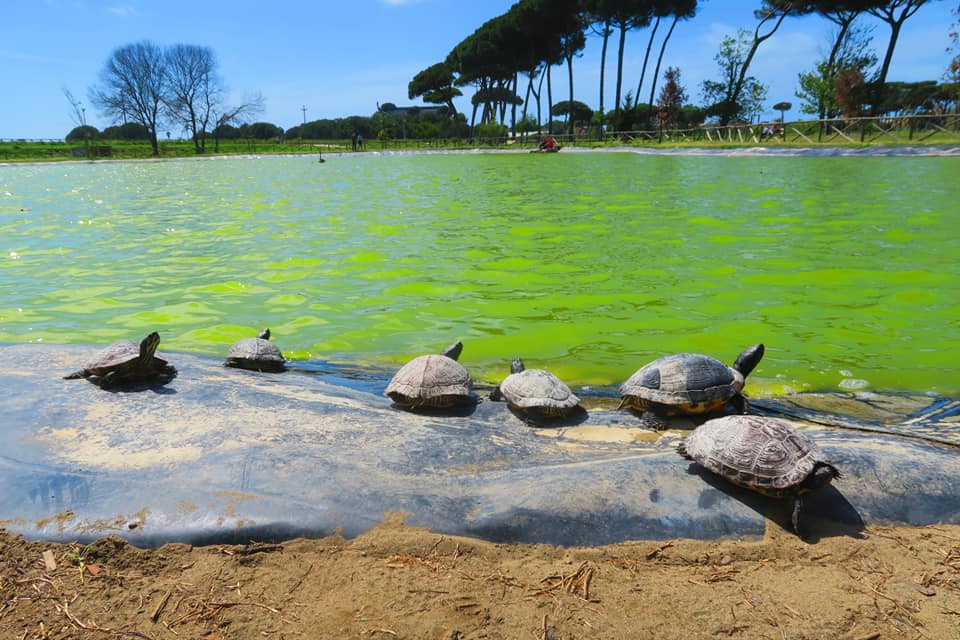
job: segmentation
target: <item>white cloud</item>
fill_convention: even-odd
[[[112,14],[121,17],[129,17],[137,15],[137,11],[133,7],[129,6],[113,6],[107,8],[107,11]]]

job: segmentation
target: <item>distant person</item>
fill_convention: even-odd
[[[540,143],[539,147],[542,151],[546,151],[548,152],[556,150],[556,143],[552,136],[546,136]]]
[[[352,151],[356,152],[358,147],[358,134],[354,131],[351,135]]]
[[[362,134],[357,134],[356,139],[356,145],[359,150],[363,150],[363,145],[364,143]]]

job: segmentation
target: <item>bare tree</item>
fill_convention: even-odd
[[[148,41],[118,47],[111,55],[101,73],[99,84],[91,89],[90,97],[92,102],[100,108],[105,115],[126,122],[131,120],[144,126],[149,134],[153,155],[159,155],[157,131],[166,85],[166,74],[164,70],[164,55],[160,47]]]
[[[219,151],[219,140],[222,132],[222,128],[240,120],[245,117],[257,115],[262,112],[265,106],[265,100],[261,94],[257,93],[246,96],[238,105],[224,105],[222,101],[209,105],[211,115],[215,126],[213,130],[215,151]]]
[[[194,143],[196,153],[204,153],[206,133],[214,110],[220,104],[224,92],[220,78],[217,73],[217,60],[211,48],[192,45],[178,44],[167,49],[164,53],[167,94],[164,99],[166,114],[171,120],[180,124],[190,133]]]
[[[86,126],[85,109],[80,101],[74,97],[72,93],[68,88],[64,87],[63,92],[71,107],[71,117],[77,126]]]

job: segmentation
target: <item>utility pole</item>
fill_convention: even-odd
[[[306,120],[306,113],[307,109],[305,105],[301,107],[301,111],[303,112],[303,123],[305,126]]]

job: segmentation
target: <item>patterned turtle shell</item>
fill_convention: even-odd
[[[161,338],[157,332],[152,332],[139,343],[131,340],[120,340],[110,345],[84,364],[82,369],[67,375],[64,379],[85,378],[104,388],[119,385],[143,382],[152,382],[165,383],[170,381],[177,373],[175,368],[156,351]]]
[[[580,400],[557,376],[543,369],[526,369],[521,359],[516,357],[511,365],[511,373],[490,396],[497,400],[500,395],[515,409],[524,413],[533,413],[545,417],[564,417],[569,415],[579,406]]]
[[[424,355],[413,359],[398,370],[386,387],[384,394],[393,400],[399,406],[410,409],[425,408],[446,408],[470,403],[472,399],[471,392],[472,382],[468,371],[456,361],[464,347],[460,341],[449,347],[440,355]]]
[[[750,415],[731,415],[707,421],[695,429],[678,448],[681,455],[693,460],[708,470],[740,486],[774,497],[795,496],[820,487],[841,474],[828,462],[822,452],[813,442],[787,422],[773,418]]]
[[[758,364],[764,353],[764,345],[758,344],[750,347],[739,355],[732,368],[712,357],[700,354],[684,353],[662,357],[644,366],[623,383],[619,390],[622,398],[621,407],[626,406],[642,411],[651,410],[668,415],[683,414],[703,414],[720,410],[740,393],[744,386],[745,378]]]
[[[271,334],[269,329],[265,329],[255,338],[249,338],[243,339],[232,345],[226,357],[225,366],[234,367],[257,371],[279,372],[286,369],[285,358],[278,347],[269,341]]]

